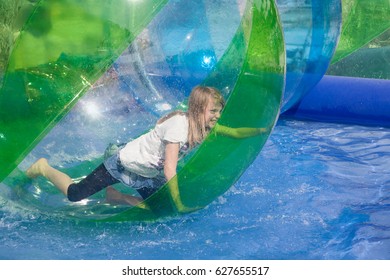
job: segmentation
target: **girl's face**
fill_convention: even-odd
[[[222,109],[223,109],[221,103],[215,99],[211,97],[206,107],[204,115],[206,128],[211,129],[213,128],[220,117]]]

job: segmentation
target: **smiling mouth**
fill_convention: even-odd
[[[209,124],[209,126],[214,127],[212,126],[216,126],[214,125],[218,122],[216,121],[210,121]]]

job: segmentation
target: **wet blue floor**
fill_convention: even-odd
[[[33,207],[21,206],[13,189],[3,185],[0,190],[0,259],[390,259],[390,167],[388,163],[390,152],[390,129],[382,128],[288,120],[280,120],[266,145],[254,163],[234,186],[223,196],[203,210],[184,216],[152,223],[99,223],[79,222],[40,211]]]

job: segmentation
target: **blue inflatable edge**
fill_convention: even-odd
[[[300,100],[298,104],[281,115],[282,119],[284,117],[315,121],[328,122],[350,123],[368,126],[377,126],[390,127],[390,80],[375,79],[335,76],[326,75],[321,80],[313,89]]]

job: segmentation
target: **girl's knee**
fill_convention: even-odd
[[[76,184],[72,184],[68,187],[67,194],[68,200],[72,202],[77,202],[85,198],[81,192],[80,191]]]

